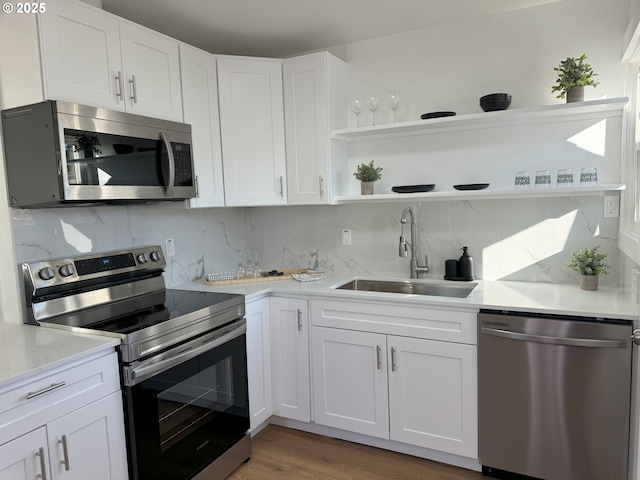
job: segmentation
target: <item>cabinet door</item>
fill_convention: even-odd
[[[180,60],[184,122],[190,124],[192,129],[192,145],[197,188],[197,197],[188,201],[191,208],[224,206],[224,200],[222,158],[218,104],[217,75],[216,59],[213,55],[184,45],[180,45]]]
[[[284,93],[288,198],[289,204],[326,204],[330,202],[331,186],[331,168],[330,135],[332,130],[346,127],[346,89],[347,79],[346,64],[341,60],[325,52],[283,60],[283,81]]]
[[[264,298],[246,305],[246,318],[247,330],[246,334],[247,348],[247,361],[249,398],[250,426],[251,431],[270,418],[273,412],[271,381],[270,329],[269,314],[269,298]]]
[[[120,392],[116,392],[48,424],[47,427],[53,479],[76,480],[118,480],[128,478],[127,460],[122,400]]]
[[[273,413],[280,416],[301,421],[310,422],[310,417],[309,331],[307,300],[276,297],[271,297],[270,302],[271,347],[273,402]]]
[[[477,459],[477,346],[402,337],[388,336],[389,366],[390,439]]]
[[[281,60],[250,58],[230,58],[224,57],[218,59],[218,80],[222,145],[224,168],[225,198],[227,206],[275,205],[287,204],[284,134],[284,125]]]
[[[314,392],[314,419],[316,423],[372,436],[389,439],[386,339],[386,335],[318,327],[313,327],[312,336],[312,357]]]
[[[120,49],[119,23],[117,19],[106,13],[83,3],[59,0],[47,3],[47,12],[38,16],[41,39],[42,60],[45,83],[45,97],[49,99],[62,100],[123,111],[125,108],[123,86],[119,79],[123,82]]]
[[[38,478],[50,478],[49,463],[47,444],[46,428],[42,427],[0,446],[0,480],[32,480]]]
[[[181,96],[179,50],[177,42],[145,28],[128,23],[120,22],[120,30],[122,61],[126,96],[126,110],[131,113],[181,122],[183,122]]]

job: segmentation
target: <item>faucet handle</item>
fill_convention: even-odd
[[[408,255],[408,246],[404,235],[400,235],[399,250],[399,256],[402,257],[407,257]]]

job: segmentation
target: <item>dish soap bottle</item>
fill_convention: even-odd
[[[459,259],[458,266],[458,275],[464,280],[473,280],[474,276],[473,258],[469,255],[467,246],[462,246],[463,254]]]

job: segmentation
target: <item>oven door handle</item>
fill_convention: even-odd
[[[196,357],[225,343],[246,333],[246,321],[243,320],[240,324],[234,323],[191,341],[177,347],[173,350],[139,363],[138,365],[123,368],[125,386],[133,386],[152,376],[165,371],[186,361]]]

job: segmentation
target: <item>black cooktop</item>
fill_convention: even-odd
[[[85,329],[109,333],[125,335],[152,327],[174,319],[202,311],[202,315],[206,315],[211,308],[223,308],[236,306],[239,302],[243,304],[242,295],[214,292],[201,292],[184,290],[166,289],[164,293],[164,302],[143,310],[91,324],[81,323],[73,316],[69,316],[62,320],[53,322],[71,327],[77,327],[81,326]]]

